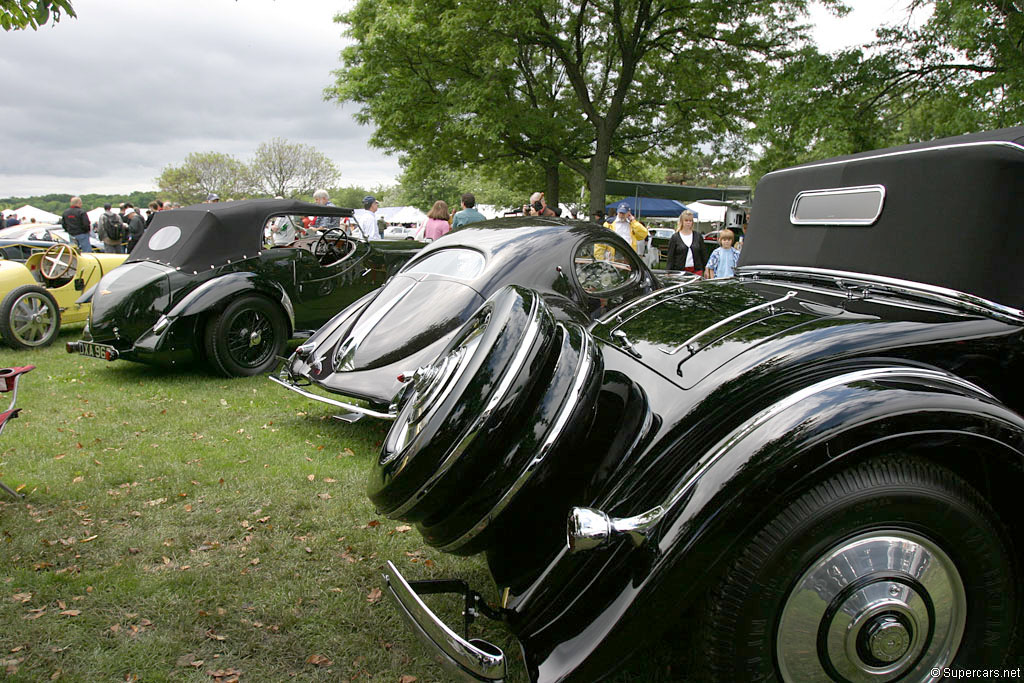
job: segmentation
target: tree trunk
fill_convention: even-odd
[[[606,199],[605,194],[611,147],[611,135],[599,130],[595,152],[590,161],[587,177],[587,182],[590,193],[590,198],[588,210],[588,214],[592,215],[599,211],[603,212],[606,205]]]
[[[545,199],[547,204],[553,210],[557,209],[559,202],[559,165],[557,161],[552,164],[545,165]]]

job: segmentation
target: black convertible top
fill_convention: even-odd
[[[1016,227],[1024,218],[1024,127],[1017,127],[835,158],[769,173],[757,185],[750,230],[746,238],[739,266],[795,266],[874,274],[952,289],[1018,309],[1024,309],[1024,282],[1017,272],[1024,253],[1024,231]]]
[[[293,200],[259,199],[195,205],[156,213],[142,240],[132,252],[126,263],[150,261],[187,271],[196,272],[257,255],[263,250],[263,230],[267,220],[278,215],[325,216],[352,217],[352,209],[330,206],[324,206]]]

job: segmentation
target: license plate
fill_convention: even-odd
[[[105,360],[112,360],[117,358],[118,352],[113,346],[81,341],[79,344],[79,354]]]

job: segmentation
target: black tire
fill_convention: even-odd
[[[1020,607],[1008,540],[991,507],[965,481],[945,468],[918,459],[872,459],[839,473],[796,499],[757,533],[729,569],[708,601],[704,636],[714,681],[782,681],[866,679],[913,681],[934,680],[932,670],[967,665],[998,667],[1009,654]]]
[[[287,339],[287,327],[284,316],[278,306],[267,299],[257,295],[245,295],[230,302],[223,311],[213,316],[206,325],[204,339],[207,358],[215,369],[226,376],[250,376],[267,372],[275,367],[284,350]]]
[[[35,285],[23,285],[16,288],[7,294],[0,305],[0,335],[9,346],[16,349],[30,349],[48,346],[55,340],[60,330],[61,320],[59,307],[51,294],[42,287]]]
[[[544,379],[532,369],[544,364],[556,341],[555,326],[551,313],[535,291],[508,285],[491,296],[464,325],[433,364],[420,369],[402,399],[398,415],[389,432],[369,480],[368,495],[383,514],[415,522],[451,504],[452,489],[459,491],[466,481],[478,481],[468,473],[481,465],[481,458],[486,458],[490,467],[500,464],[500,457],[487,459],[486,451],[496,445],[495,429],[522,409],[535,383]]]

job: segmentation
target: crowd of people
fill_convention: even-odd
[[[157,212],[174,208],[172,204],[157,200],[149,203],[146,217],[130,203],[123,203],[116,212],[109,202],[96,222],[92,223],[83,208],[81,198],[73,197],[61,217],[61,224],[82,251],[91,251],[90,235],[94,234],[101,240],[107,253],[130,253]],[[733,230],[726,228],[718,232],[718,247],[707,253],[704,236],[694,228],[695,217],[692,211],[685,210],[680,215],[668,244],[666,270],[690,272],[710,279],[728,277],[734,274],[742,246],[742,232],[739,239]],[[267,227],[268,244],[286,245],[314,231],[339,228],[355,236],[376,240],[382,237],[376,213],[380,204],[374,196],[368,195],[362,199],[362,208],[356,209],[352,218],[333,216],[282,217],[272,220]],[[467,192],[460,196],[460,210],[450,210],[445,200],[436,201],[414,234],[414,239],[434,241],[453,229],[486,220],[477,208],[475,195]],[[618,205],[615,215],[593,214],[590,219],[619,235],[643,257],[647,251],[656,263],[660,254],[650,243],[650,232],[633,214],[627,202]],[[524,216],[558,216],[557,212],[547,205],[543,192],[535,192],[521,209]],[[334,206],[326,190],[318,189],[313,194],[314,203],[324,206]],[[218,202],[220,197],[210,194],[205,202]],[[744,227],[750,223],[748,214]]]
[[[96,222],[91,221],[87,212],[83,209],[81,197],[71,197],[68,208],[61,215],[60,224],[82,252],[92,252],[90,237],[95,236],[102,241],[104,253],[130,253],[140,239],[154,216],[157,212],[174,208],[171,203],[158,200],[149,203],[147,216],[143,217],[141,211],[128,202],[122,203],[115,212],[111,203],[106,203]]]

